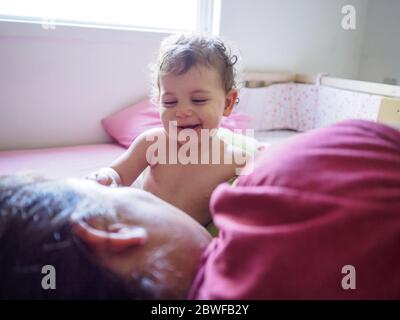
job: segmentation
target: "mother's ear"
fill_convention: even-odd
[[[133,246],[138,246],[144,244],[147,239],[147,232],[145,228],[137,226],[128,225],[121,223],[110,225],[108,230],[99,229],[90,225],[86,222],[81,220],[72,221],[72,228],[75,234],[83,241],[95,250],[117,252],[123,251]]]

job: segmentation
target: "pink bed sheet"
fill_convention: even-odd
[[[10,174],[25,171],[31,171],[40,172],[56,178],[79,177],[83,177],[89,173],[100,168],[108,165],[126,150],[126,149],[116,144],[97,144],[93,145],[84,145],[69,147],[64,147],[26,150],[8,151],[0,151],[0,175],[5,174]]]

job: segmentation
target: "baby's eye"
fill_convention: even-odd
[[[192,99],[192,102],[195,104],[205,104],[207,101],[207,99]]]
[[[170,107],[174,107],[176,105],[177,101],[166,101],[162,102],[162,105],[167,108]]]

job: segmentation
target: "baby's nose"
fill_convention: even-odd
[[[176,117],[178,118],[182,118],[191,116],[193,112],[190,107],[184,106],[179,106],[176,110]]]

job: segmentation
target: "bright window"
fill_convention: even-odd
[[[51,22],[57,24],[78,24],[117,27],[123,27],[156,30],[192,30],[211,31],[214,19],[213,12],[214,10],[214,0],[0,0],[0,20],[6,20],[40,22]]]

